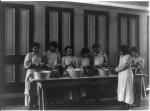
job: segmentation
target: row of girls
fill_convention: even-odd
[[[64,50],[64,55],[61,59],[61,56],[58,50],[58,46],[57,42],[53,41],[49,43],[48,49],[47,51],[40,54],[40,44],[35,42],[32,46],[32,52],[27,53],[27,54],[24,60],[24,66],[27,70],[26,76],[25,79],[25,92],[24,90],[25,98],[25,107],[27,107],[27,109],[30,105],[30,93],[29,95],[30,89],[30,84],[33,77],[33,73],[38,72],[36,71],[41,70],[42,67],[45,67],[49,69],[53,69],[53,68],[61,66],[61,67],[63,70],[63,76],[67,75],[66,70],[69,67],[80,68],[78,67],[85,68],[90,68],[94,66],[96,68],[100,68],[106,65],[108,61],[107,58],[106,54],[100,50],[100,46],[95,44],[94,46],[93,44],[93,51],[94,51],[93,55],[93,59],[91,59],[90,52],[91,51],[87,48],[83,48],[81,51],[81,57],[74,56],[73,54],[73,50],[71,46],[66,46]],[[70,90],[69,93],[69,99],[72,99],[72,94]]]
[[[36,72],[38,71],[36,70],[41,70],[41,67],[47,67],[50,69],[60,66],[63,70],[62,76],[66,75],[66,69],[69,67],[79,68],[80,67],[84,69],[85,68],[95,68],[99,69],[104,67],[107,66],[108,60],[106,54],[103,52],[101,52],[100,46],[96,44],[94,45],[93,46],[93,54],[90,54],[90,50],[87,48],[83,48],[81,51],[81,56],[79,57],[73,55],[73,50],[71,46],[69,46],[65,47],[64,52],[64,56],[61,57],[61,56],[58,50],[58,46],[57,42],[53,41],[49,44],[47,51],[40,54],[40,44],[36,43],[33,43],[32,50],[32,52],[27,53],[27,54],[24,61],[24,66],[27,70],[25,81],[25,92],[24,90],[25,98],[25,107],[27,107],[27,109],[30,105],[30,88],[31,78],[33,77],[33,73]],[[122,52],[120,60],[119,66],[114,69],[115,71],[119,73],[118,82],[118,101],[125,103],[124,105],[125,105],[128,109],[129,105],[133,104],[134,99],[133,88],[133,74],[131,70],[131,66],[136,67],[138,66],[134,65],[130,65],[132,64],[132,59],[131,57],[135,58],[139,58],[134,56],[136,55],[134,53],[132,57],[132,55],[127,47],[128,46],[121,46],[120,51]],[[69,98],[71,101],[72,97],[72,91],[73,90],[69,89]],[[80,90],[82,96],[85,96],[85,90],[83,89]],[[124,87],[127,83],[128,87]],[[135,52],[135,49],[133,49],[132,52]],[[94,90],[92,91],[96,92],[98,91]],[[140,60],[140,62],[138,64],[142,62]],[[136,98],[141,98],[139,97],[138,97]]]

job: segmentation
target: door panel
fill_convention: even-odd
[[[25,9],[21,8],[20,11],[20,30],[19,45],[19,55],[22,60],[20,61],[22,62],[17,63],[20,65],[18,66],[19,78],[18,76],[19,81],[23,82],[25,78],[26,72],[26,71],[23,66],[23,60],[25,56],[29,51],[29,43],[30,45],[29,40],[30,40],[29,38],[30,34],[29,30],[30,32],[30,19],[29,21],[30,17],[30,13],[29,9]]]
[[[133,18],[130,18],[130,33],[131,31],[130,35],[131,39],[130,43],[131,47],[136,46],[137,48],[137,37],[136,39],[137,35],[137,20]]]
[[[91,50],[94,43],[95,45],[95,15],[88,15],[88,46]]]
[[[71,41],[70,36],[70,13],[66,12],[63,12],[62,15],[62,51],[65,47],[66,46],[71,45],[70,42]]]
[[[15,55],[15,8],[5,8],[5,55]]]
[[[49,19],[50,23],[49,25],[50,27],[49,34],[50,32],[49,36],[50,34],[49,39],[51,41],[57,41],[58,43],[58,12],[54,11],[50,11],[49,14],[50,21]]]
[[[5,82],[15,82],[15,65],[13,64],[6,64],[5,67]]]
[[[23,64],[19,64],[19,73],[20,71],[19,75],[20,73],[19,77],[19,81],[24,82],[26,73],[26,69],[25,69]]]
[[[127,30],[127,18],[123,17],[121,19],[121,44],[123,45],[127,44],[127,37],[128,39],[127,35],[128,37]]]
[[[20,36],[19,40],[20,38],[19,43],[19,55],[26,55],[26,54],[29,50],[29,10],[27,9],[21,9],[20,12]]]
[[[106,51],[106,46],[107,42],[106,37],[106,31],[107,33],[106,28],[106,17],[102,15],[100,16],[98,16],[98,42],[101,46],[101,50],[104,51]]]

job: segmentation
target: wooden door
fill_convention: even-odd
[[[47,48],[48,45],[50,41],[57,41],[59,46],[59,51],[62,52],[62,50],[63,50],[65,46],[71,45],[74,49],[74,10],[69,8],[65,8],[51,7],[46,7],[45,10],[45,29],[46,33],[45,31],[46,36],[45,41],[45,47]]]
[[[4,3],[2,4],[3,8],[3,21],[4,27],[3,25],[4,31],[4,54],[5,59],[4,62],[5,67],[5,72],[3,77],[5,85],[6,92],[13,91],[19,91],[24,89],[24,86],[19,86],[25,84],[23,83],[25,76],[26,72],[23,66],[23,64],[24,58],[27,52],[31,49],[31,45],[33,41],[33,6],[28,5],[10,4]]]
[[[92,46],[95,44],[100,44],[102,51],[107,52],[108,55],[109,49],[109,17],[108,12],[94,11],[89,10],[85,10],[84,27],[84,47],[89,47],[87,48],[92,49]]]
[[[129,45],[127,46],[132,47],[134,46],[138,48],[139,48],[139,17],[136,15],[123,14],[119,14],[118,17],[118,47],[119,49],[120,45]]]

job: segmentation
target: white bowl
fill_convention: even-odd
[[[110,75],[110,71],[107,69],[96,69],[98,70],[98,74],[101,76],[109,76]]]
[[[70,68],[72,69],[68,69],[67,71],[70,77],[73,78],[78,78],[82,76],[83,76],[83,69],[79,68]]]
[[[38,71],[40,72],[35,72],[33,73],[34,77],[34,79],[49,79],[50,77],[51,71]]]

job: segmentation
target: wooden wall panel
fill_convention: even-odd
[[[29,10],[27,9],[24,9],[20,10],[20,36],[19,40],[20,38],[19,43],[19,54],[21,55],[25,55],[29,50]]]
[[[5,82],[15,82],[15,65],[10,64],[6,64],[5,67]]]
[[[50,32],[49,36],[50,34],[49,39],[51,41],[57,41],[58,43],[58,12],[56,11],[50,11],[49,14],[50,19],[49,17],[50,21],[49,19],[50,22],[49,23],[50,28],[49,29],[49,34]]]
[[[122,45],[127,45],[127,35],[128,37],[127,30],[127,18],[122,17],[121,20],[121,42],[120,40],[121,44]]]
[[[62,51],[66,46],[70,45],[70,36],[71,38],[70,33],[70,13],[67,12],[63,12],[62,15]]]
[[[95,45],[95,15],[88,15],[88,33],[87,31],[88,35],[88,47],[91,49],[93,45],[94,43]]]
[[[104,51],[108,50],[106,48],[106,42],[107,44],[106,37],[106,17],[102,15],[98,16],[98,42],[101,46],[101,50]]]
[[[13,8],[5,8],[5,55],[15,55],[15,9]]]
[[[24,82],[26,74],[26,69],[25,69],[23,64],[19,64],[19,73],[20,71],[19,76],[19,81]]]
[[[130,20],[130,39],[131,37],[130,41],[130,45],[131,47],[136,46],[137,48],[137,38],[138,40],[137,35],[137,30],[136,26],[137,28],[137,23],[136,19],[132,18]]]

